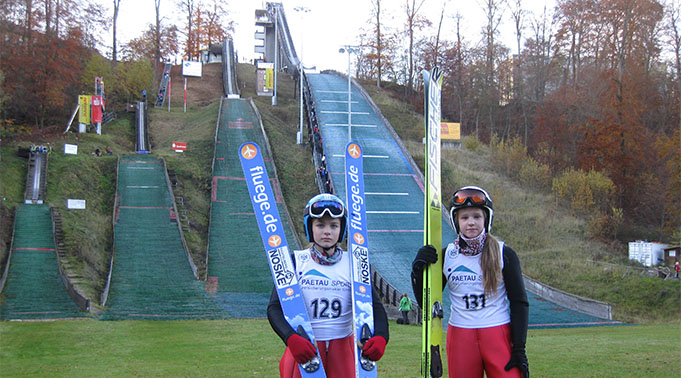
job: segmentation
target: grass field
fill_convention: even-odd
[[[145,376],[187,377],[191,376],[266,377],[278,376],[278,362],[284,347],[265,319],[241,320],[171,321],[126,321],[108,322],[88,320],[67,320],[47,322],[0,322],[0,377],[46,376],[92,377]],[[681,371],[681,324],[670,325],[622,326],[529,330],[527,350],[532,377],[671,377]],[[383,358],[379,364],[379,377],[417,377],[419,373],[420,327],[398,325],[391,321],[391,338]]]

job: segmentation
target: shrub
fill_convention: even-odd
[[[615,239],[622,223],[624,219],[623,210],[620,208],[611,208],[611,214],[601,214],[593,216],[589,222],[589,227],[587,233],[588,237],[603,241],[609,241]]]
[[[530,159],[527,153],[527,149],[519,138],[515,137],[510,140],[506,141],[499,139],[496,135],[491,138],[490,146],[494,159],[493,164],[503,173],[515,179],[519,179],[519,173],[524,162]]]
[[[522,163],[518,174],[518,178],[521,183],[528,183],[534,188],[543,191],[551,189],[552,181],[552,174],[548,165],[540,163],[530,157]]]
[[[476,151],[480,148],[482,144],[479,140],[474,137],[470,136],[468,136],[463,138],[463,143],[466,149],[470,150],[471,151]]]
[[[615,186],[611,179],[599,172],[595,171],[586,172],[570,168],[558,177],[553,179],[552,190],[557,200],[565,202],[570,209],[576,214],[585,215],[591,215],[594,210],[602,214],[606,214],[611,207],[615,193]]]

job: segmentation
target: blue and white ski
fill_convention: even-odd
[[[284,231],[263,159],[259,148],[256,143],[249,142],[241,145],[239,152],[242,167],[265,250],[270,268],[283,312],[287,321],[298,334],[307,339],[317,348],[307,311],[289,251]],[[317,356],[307,363],[299,365],[302,377],[326,377],[318,352]]]
[[[355,367],[356,377],[377,377],[376,362],[370,360],[362,354],[362,347],[367,340],[373,336],[374,330],[374,319],[372,301],[371,277],[367,236],[366,209],[364,191],[363,162],[363,153],[359,144],[351,142],[346,145],[345,158],[345,171],[346,203],[349,211],[348,230],[348,249],[351,253],[352,291],[354,330],[356,345],[355,352],[356,362]]]

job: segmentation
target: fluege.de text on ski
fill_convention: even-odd
[[[272,207],[265,185],[263,183],[263,176],[264,168],[259,165],[251,168],[249,170],[255,193],[252,198],[253,203],[258,204],[259,208],[262,213],[262,218],[265,223],[267,232],[271,234],[277,232],[277,224],[279,221],[276,217],[269,212]]]
[[[364,233],[364,221],[361,210],[364,205],[364,200],[362,191],[359,184],[359,171],[358,167],[354,165],[350,165],[347,173],[352,183],[349,189],[350,193],[350,206],[351,210],[350,225],[352,229]],[[360,282],[370,286],[370,266],[368,260],[368,248],[364,245],[359,245],[367,243],[363,235],[361,240],[354,240],[358,244],[351,252],[360,263],[356,268]]]

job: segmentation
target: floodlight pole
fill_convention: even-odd
[[[347,73],[348,87],[348,143],[352,142],[351,141],[351,129],[352,125],[351,118],[352,110],[351,91],[351,51],[349,47],[348,49],[348,69]]]
[[[346,45],[339,50],[340,53],[348,52],[348,68],[347,72],[348,86],[348,143],[351,142],[351,127],[352,123],[351,120],[352,116],[351,115],[352,110],[351,102],[352,104],[351,97],[351,54],[359,52],[358,47],[356,46]]]
[[[299,74],[300,96],[300,113],[299,117],[300,119],[299,132],[297,138],[297,144],[303,144],[303,82],[303,73],[302,55],[303,47],[303,34],[301,30],[301,55],[299,58],[299,65],[298,70]],[[301,26],[302,24],[302,16],[306,13],[310,11],[310,9],[302,6],[298,6],[293,9],[297,12],[301,12]]]
[[[278,14],[275,8],[274,13],[275,22],[274,25],[275,42],[274,63],[274,83],[272,102],[271,101],[272,106],[277,106],[277,72],[279,68],[278,43]]]

